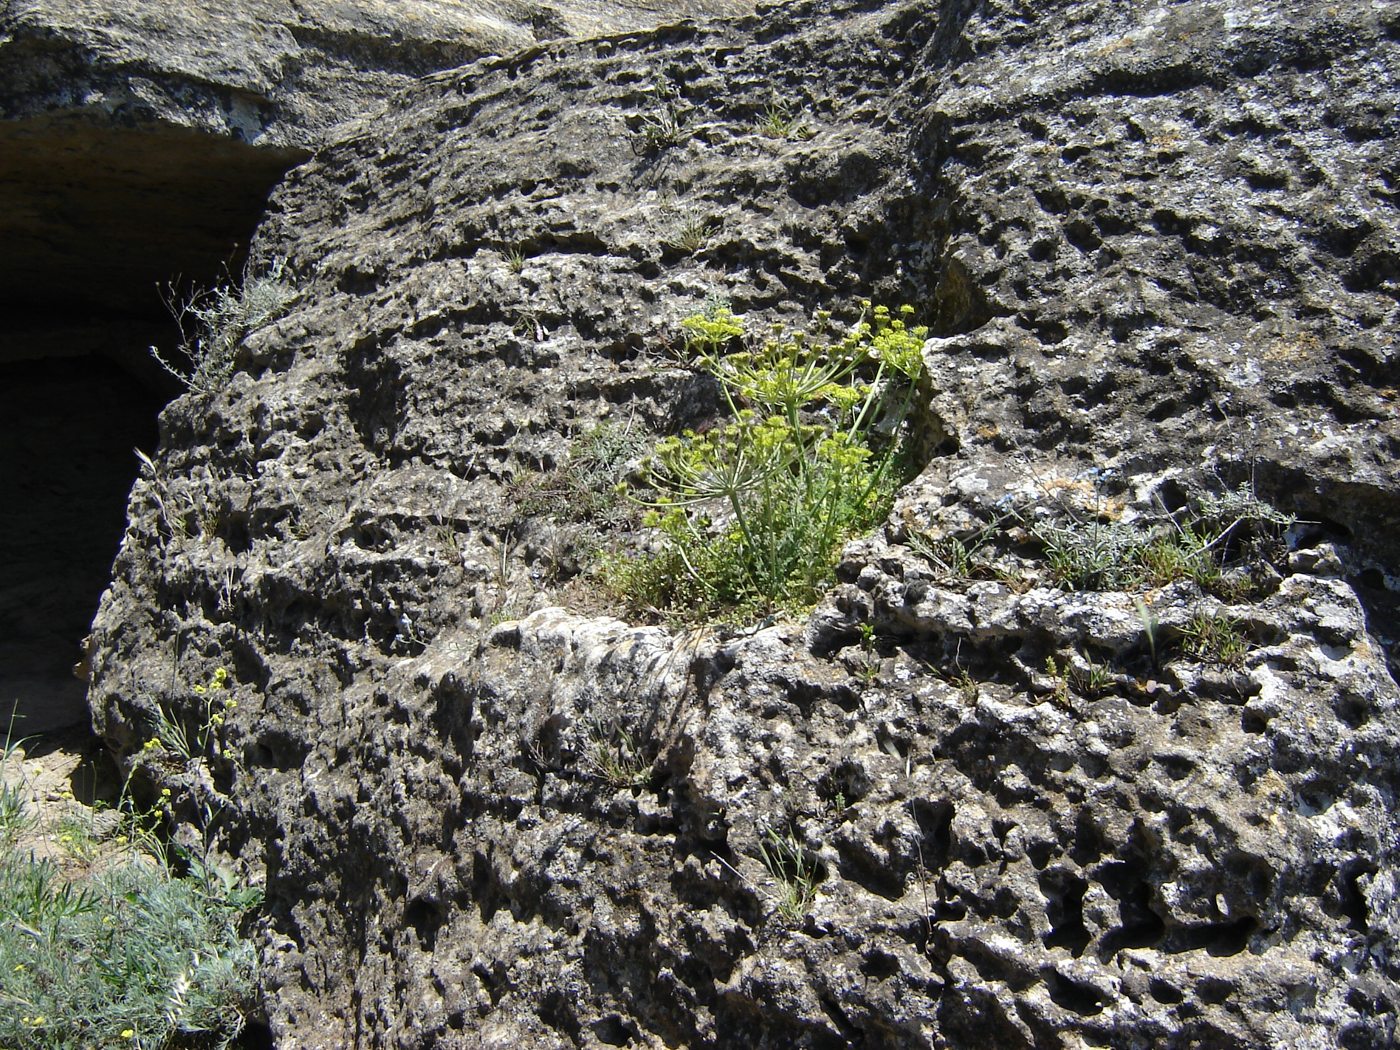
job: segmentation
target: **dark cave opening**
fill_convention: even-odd
[[[0,545],[0,712],[15,739],[87,721],[82,647],[124,533],[127,495],[139,469],[135,450],[156,451],[159,412],[182,389],[148,354],[153,343],[171,356],[180,338],[161,291],[172,281],[186,287],[207,287],[236,266],[272,187],[304,153],[285,149],[262,149],[180,128],[135,129],[100,125],[68,115],[0,122],[0,353]]]
[[[123,528],[126,496],[135,474],[134,447],[152,451],[156,442],[156,415],[165,402],[160,393],[106,357],[87,355],[18,360],[0,366],[0,486],[9,497],[0,509],[0,703],[16,712],[14,734],[22,736],[80,722],[85,716],[85,686],[74,670],[82,655],[80,646],[105,588]]]

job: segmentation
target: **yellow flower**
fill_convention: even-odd
[[[168,798],[172,795],[171,789],[167,788],[162,788],[160,793],[163,798]]]
[[[15,965],[14,970],[15,973],[21,973],[25,971],[26,967],[24,963],[20,963]]]
[[[135,1037],[135,1033],[133,1029],[123,1029],[119,1036],[124,1039],[131,1039]]]

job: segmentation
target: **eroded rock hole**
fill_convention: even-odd
[[[134,449],[155,452],[159,411],[181,388],[148,357],[152,343],[172,352],[180,340],[159,289],[174,278],[208,286],[237,258],[237,245],[247,241],[272,185],[302,155],[296,151],[262,149],[185,130],[140,130],[95,127],[52,115],[0,123],[0,181],[6,206],[0,213],[0,481],[6,494],[0,530],[0,708],[14,707],[16,734],[42,732],[86,721],[82,640],[87,634],[123,535],[127,495],[138,470]]]
[[[1370,919],[1369,910],[1361,880],[1374,874],[1377,869],[1372,862],[1361,860],[1346,864],[1337,876],[1337,885],[1340,902],[1339,910],[1347,919],[1350,928],[1360,933],[1368,932]]]
[[[1057,869],[1041,873],[1039,880],[1042,892],[1046,898],[1046,912],[1052,928],[1042,939],[1046,947],[1066,947],[1076,957],[1080,956],[1093,937],[1084,922],[1083,901],[1088,885],[1086,881],[1071,872]]]

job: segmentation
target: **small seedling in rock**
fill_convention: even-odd
[[[1070,676],[1077,691],[1090,699],[1099,698],[1114,685],[1114,675],[1108,666],[1086,659],[1086,667],[1082,669],[1075,667],[1071,668]]]
[[[527,310],[520,313],[512,327],[512,332],[522,338],[532,338],[537,342],[543,342],[548,333],[541,316],[537,311]]]
[[[775,100],[766,106],[764,112],[757,122],[757,128],[760,134],[768,138],[777,139],[806,140],[812,138],[814,133],[801,113],[794,114],[788,105],[780,100]]]
[[[880,659],[875,647],[875,639],[876,631],[873,623],[864,622],[859,625],[861,656],[857,672],[864,683],[868,685],[874,683],[880,675]]]
[[[686,112],[682,109],[679,94],[673,86],[660,80],[657,90],[657,101],[653,110],[642,117],[633,134],[632,145],[633,153],[639,157],[651,155],[685,142],[690,135],[687,127]]]
[[[914,533],[908,537],[908,546],[926,560],[943,575],[955,579],[965,579],[969,576],[971,567],[971,553],[964,542],[956,536],[945,536],[934,540],[924,533]]]
[[[1133,605],[1137,608],[1138,620],[1142,625],[1143,637],[1147,639],[1147,650],[1152,659],[1152,671],[1160,671],[1162,666],[1157,649],[1157,614],[1153,612],[1141,598],[1133,598]]]
[[[978,684],[965,668],[959,670],[953,681],[958,688],[963,700],[970,705],[976,704],[980,696],[980,690]]]
[[[1046,655],[1045,668],[1047,675],[1051,678],[1053,687],[1052,700],[1061,706],[1067,708],[1071,707],[1070,681],[1067,668],[1061,668],[1053,655]]]
[[[634,739],[625,728],[618,726],[610,732],[599,722],[595,722],[590,737],[588,760],[591,773],[612,787],[620,789],[644,786],[651,777],[650,765],[644,760]]]
[[[1226,667],[1242,667],[1249,648],[1248,641],[1238,622],[1226,616],[1217,614],[1197,613],[1182,630],[1185,650],[1190,654],[1204,661],[1213,662]]]
[[[770,827],[759,841],[760,860],[778,883],[777,914],[786,922],[795,924],[801,921],[815,899],[817,885],[820,880],[817,862],[805,850],[794,832],[790,831],[783,836]]]
[[[721,227],[718,221],[701,215],[697,212],[691,211],[685,214],[674,235],[665,243],[668,247],[687,255],[692,255],[704,249]]]

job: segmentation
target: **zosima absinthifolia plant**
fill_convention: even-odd
[[[691,431],[659,441],[644,470],[644,488],[632,495],[649,508],[645,524],[660,532],[660,551],[622,564],[619,585],[630,602],[671,615],[742,618],[758,613],[799,609],[813,603],[830,580],[843,543],[886,518],[897,489],[912,473],[912,412],[923,367],[922,349],[928,330],[911,324],[912,307],[895,310],[863,301],[860,321],[841,333],[826,312],[818,314],[809,332],[774,324],[764,336],[752,335],[746,320],[719,306],[686,318],[681,325],[686,363],[716,379],[725,409],[724,420],[701,433]]]
[[[180,331],[179,355],[188,361],[188,368],[183,368],[164,357],[157,346],[148,348],[156,362],[189,389],[201,393],[211,393],[226,385],[235,372],[239,347],[250,332],[282,315],[299,295],[290,280],[285,260],[276,258],[263,273],[247,268],[241,281],[231,278],[225,283],[181,298],[173,283],[166,289],[166,304]]]

